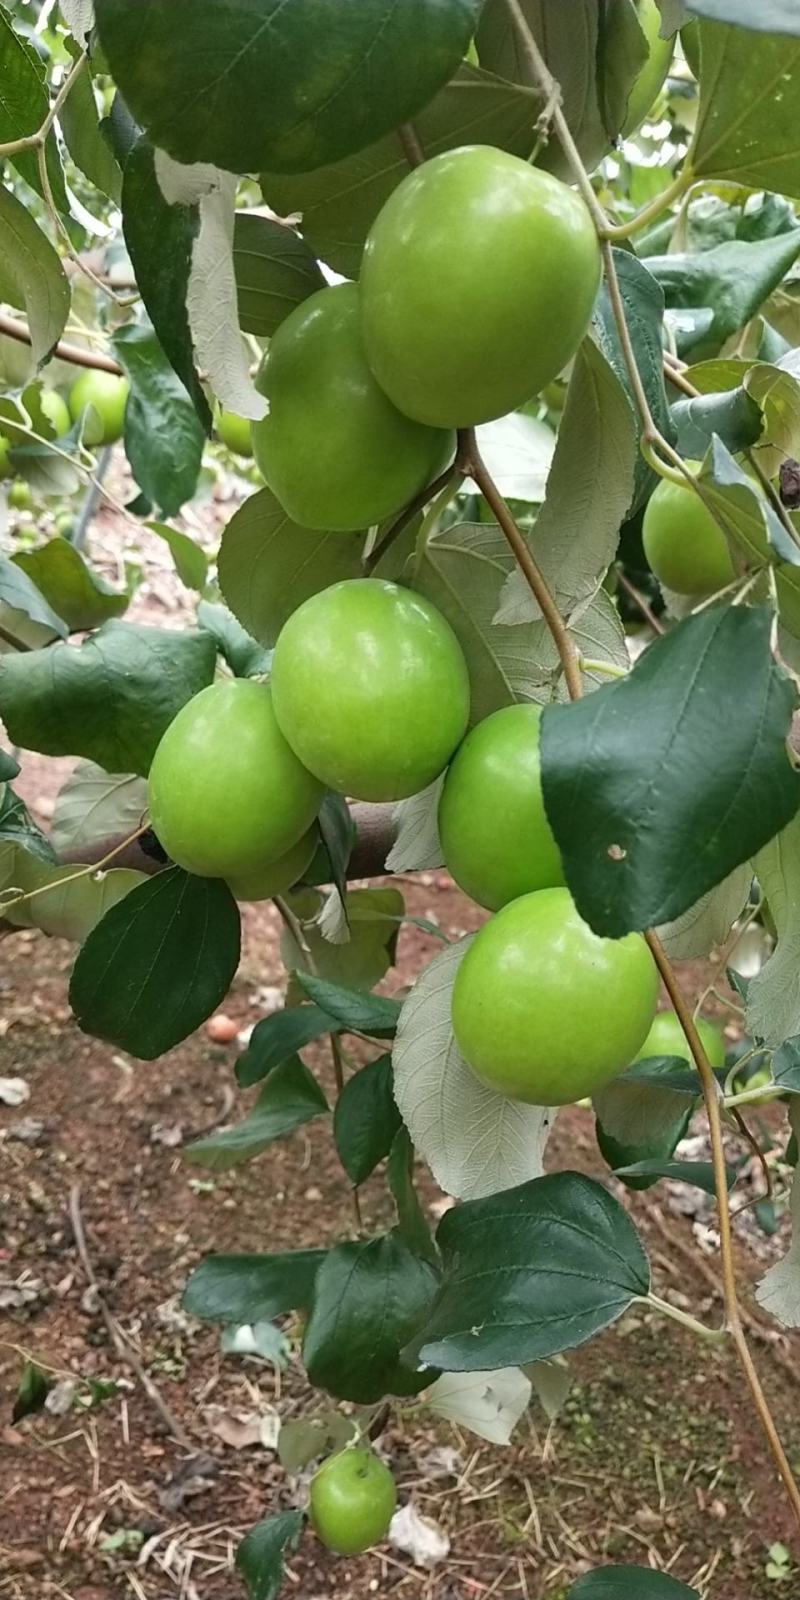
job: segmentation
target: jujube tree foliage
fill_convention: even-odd
[[[151,1063],[212,1015],[237,973],[241,900],[274,898],[285,929],[286,1007],[260,1020],[235,1068],[239,1086],[259,1093],[242,1120],[187,1147],[186,1159],[216,1171],[243,1163],[309,1120],[328,1118],[356,1219],[331,1248],[206,1258],[189,1279],[185,1303],[193,1314],[233,1326],[296,1312],[309,1383],[354,1407],[310,1487],[310,1522],[331,1549],[350,1555],[384,1536],[396,1504],[392,1477],[373,1449],[390,1406],[427,1404],[453,1417],[452,1374],[505,1374],[519,1417],[532,1393],[527,1369],[584,1343],[640,1300],[662,1311],[641,1238],[609,1184],[542,1166],[555,1107],[591,1097],[602,1158],[633,1189],[678,1175],[716,1188],[725,1315],[721,1332],[679,1312],[696,1333],[729,1339],[798,1523],[800,1494],[746,1342],[735,1282],[724,1134],[740,1104],[782,1100],[790,1165],[796,1159],[800,1084],[800,779],[791,736],[800,670],[800,221],[800,22],[791,0],[339,0],[62,0],[59,22],[32,1],[0,12],[0,244],[0,466],[9,508],[35,507],[39,532],[12,518],[0,564],[0,885],[6,930],[29,925],[79,942],[69,995],[81,1029]],[[193,627],[169,630],[124,621],[129,594],[102,581],[81,549],[65,504],[85,483],[165,541],[197,609]],[[491,915],[477,934],[443,945],[402,1002],[374,991],[391,966],[405,903],[396,887],[350,889],[347,878],[442,866]],[[680,961],[705,955],[757,915],[772,929],[775,951],[750,986],[735,980],[748,1043],[734,1062],[682,986]],[[195,494],[209,438],[235,452],[250,481],[213,562],[174,520]],[[306,1513],[280,1510],[247,1535],[236,1558],[254,1597],[274,1596]],[[15,791],[16,748],[78,758],[46,838]],[[579,1579],[570,1600],[669,1600],[694,1591],[649,1569],[611,1568]],[[800,1325],[797,1243],[757,1290],[779,1323]],[[364,1233],[356,1191],[381,1167],[397,1218],[381,1235]],[[417,1158],[458,1202],[432,1236],[414,1185]],[[123,507],[101,480],[101,452],[121,437],[137,494]],[[701,1102],[707,1117],[712,1163],[686,1165],[674,1152]],[[330,1036],[337,1096],[332,1105],[300,1052]],[[318,1445],[286,1425],[280,1451],[295,1472],[314,1463]],[[647,621],[635,665],[625,639]],[[91,249],[92,214],[111,243]]]

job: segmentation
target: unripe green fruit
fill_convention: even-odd
[[[659,1057],[681,1057],[689,1065],[693,1064],[691,1053],[678,1017],[674,1011],[668,1010],[657,1014],[642,1046],[635,1056],[636,1061]],[[725,1045],[721,1031],[717,1025],[706,1019],[696,1018],[695,1023],[712,1069],[721,1069],[725,1064]]]
[[[376,382],[366,362],[361,331],[358,287],[348,283],[326,288],[309,297],[283,321],[271,340],[256,386],[270,400],[270,415],[252,425],[253,448],[261,474],[290,517],[302,527],[340,532],[362,530],[398,512],[444,468],[456,449],[452,434],[422,426],[397,410]]]
[[[210,685],[181,709],[163,736],[154,756],[149,778],[149,804],[152,827],[169,857],[185,870],[203,876],[239,879],[261,871],[293,847],[314,821],[322,796],[321,786],[298,761],[278,728],[267,685],[239,679]]]
[[[623,136],[631,135],[645,118],[653,105],[668,73],[674,52],[674,38],[664,39],[660,38],[661,12],[655,0],[637,0],[638,19],[647,41],[649,54],[630,90],[625,120],[621,131]],[[613,60],[613,36],[610,42],[611,56]]]
[[[500,709],[473,728],[458,750],[448,770],[439,807],[439,830],[445,864],[460,888],[478,903],[494,911],[530,891],[564,884],[562,861],[545,812],[540,775],[539,730],[541,707],[521,703]]]
[[[71,425],[71,419],[68,407],[61,395],[55,389],[43,389],[40,399],[41,410],[51,423],[55,431],[57,437],[61,437],[67,433]]]
[[[129,391],[128,380],[124,377],[100,370],[90,369],[83,373],[72,386],[69,397],[69,408],[73,422],[81,420],[89,407],[84,427],[83,438],[88,447],[113,444],[123,436],[125,408]]]
[[[276,716],[282,732],[299,759],[324,784],[353,798],[377,801],[399,799],[419,792],[441,773],[466,729],[469,713],[469,677],[460,645],[447,621],[426,598],[385,580],[362,579],[343,581],[309,598],[290,616],[279,635],[272,664],[271,681]]]
[[[341,1555],[351,1556],[362,1553],[384,1539],[396,1507],[396,1486],[389,1468],[367,1449],[354,1448],[344,1450],[327,1460],[313,1478],[310,1490],[310,1518],[316,1533],[329,1550]]]
[[[6,478],[12,475],[14,470],[9,461],[9,456],[11,448],[11,442],[6,435],[0,434],[0,479]]]
[[[30,487],[25,480],[17,479],[10,486],[7,492],[7,498],[9,506],[16,510],[30,510],[33,506],[33,495]]]
[[[409,174],[393,192],[374,223],[366,244],[361,275],[362,320],[367,358],[381,387],[404,414],[436,427],[466,427],[505,415],[539,392],[562,371],[586,332],[600,281],[600,252],[593,222],[581,197],[550,174],[492,146],[466,146],[432,158]]]
[[[567,889],[550,887],[509,903],[480,930],[459,965],[452,996],[452,1019],[456,1042],[466,1062],[482,1082],[506,1097],[540,1105],[563,1105],[592,1095],[631,1063],[639,1050],[652,1023],[658,989],[657,972],[644,938],[636,932],[616,941],[597,936],[580,917]]]
[[[253,445],[250,420],[220,407],[215,413],[215,429],[222,443],[233,453],[246,458],[253,457]]]
[[[650,567],[660,583],[677,594],[702,597],[724,588],[734,580],[736,571],[726,538],[710,511],[691,486],[662,479],[653,492],[645,510],[642,528],[643,545]]]
[[[283,894],[294,886],[304,874],[314,855],[317,846],[318,832],[312,827],[287,852],[258,870],[240,877],[228,878],[228,884],[237,901],[254,902],[272,899]]]
[[[66,539],[71,539],[76,531],[77,525],[77,518],[71,513],[65,512],[59,514],[55,520],[55,531],[57,535]]]

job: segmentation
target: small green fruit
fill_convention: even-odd
[[[253,456],[253,446],[250,421],[220,407],[215,414],[215,428],[220,439],[230,452],[249,459]]]
[[[689,1048],[682,1028],[676,1013],[670,1009],[657,1014],[642,1046],[633,1059],[638,1061],[656,1057],[680,1057],[689,1065],[693,1065]],[[707,1019],[697,1018],[696,1025],[711,1066],[716,1070],[724,1067],[726,1051],[723,1036],[718,1026]]]
[[[355,1448],[344,1450],[328,1459],[313,1477],[310,1490],[310,1516],[315,1532],[328,1549],[340,1555],[350,1556],[362,1553],[383,1540],[387,1533],[396,1507],[396,1486],[389,1468],[367,1449]]]
[[[16,479],[10,486],[7,492],[7,498],[9,506],[16,510],[31,510],[34,503],[32,491],[28,483],[21,479]]]
[[[644,514],[642,529],[643,546],[651,569],[661,584],[679,595],[703,597],[724,588],[734,580],[736,571],[725,535],[700,497],[691,487],[662,479],[652,493]]]
[[[70,390],[69,407],[73,422],[81,420],[87,412],[83,435],[84,442],[90,447],[112,444],[122,437],[129,384],[125,377],[99,370],[89,369],[78,378]]]
[[[0,434],[0,480],[11,476],[14,470],[9,461],[9,456],[11,448],[11,442],[6,435]]]
[[[669,70],[674,52],[674,38],[664,39],[660,38],[661,12],[655,0],[637,0],[638,19],[648,45],[648,56],[630,90],[625,120],[621,131],[624,138],[633,133],[646,118],[657,97]],[[613,36],[610,45],[613,59]]]
[[[55,431],[57,437],[61,437],[69,431],[71,424],[71,419],[69,409],[64,399],[56,390],[47,388],[42,391],[40,399],[41,410],[51,423]]]

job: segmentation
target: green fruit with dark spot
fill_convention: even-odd
[[[364,1552],[385,1538],[396,1507],[396,1486],[389,1468],[367,1449],[354,1448],[344,1450],[326,1461],[313,1478],[310,1490],[310,1517],[315,1531],[326,1548],[340,1555],[351,1556]]]

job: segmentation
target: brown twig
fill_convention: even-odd
[[[619,567],[616,568],[617,579],[621,586],[637,606],[645,619],[658,635],[664,635],[666,630],[663,624],[653,611],[646,598]]]
[[[457,460],[444,470],[409,502],[383,537],[364,560],[363,565],[364,572],[369,575],[416,515],[455,478],[458,468]]]
[[[173,1415],[150,1376],[145,1370],[128,1337],[110,1310],[102,1295],[89,1253],[80,1208],[80,1187],[76,1184],[71,1187],[69,1197],[69,1215],[76,1246],[87,1280],[94,1294],[97,1306],[110,1337],[119,1357],[135,1374],[173,1439],[184,1449],[193,1450],[193,1442],[179,1421]]]
[[[122,369],[114,359],[104,354],[84,349],[65,341],[59,341],[53,352],[53,357],[75,365],[96,369],[118,375],[122,375]],[[32,338],[28,324],[5,313],[0,313],[0,333],[20,343],[31,344]]]
[[[412,123],[406,123],[397,128],[397,136],[406,160],[410,168],[414,168],[423,164],[426,158],[424,150],[415,127]]]

